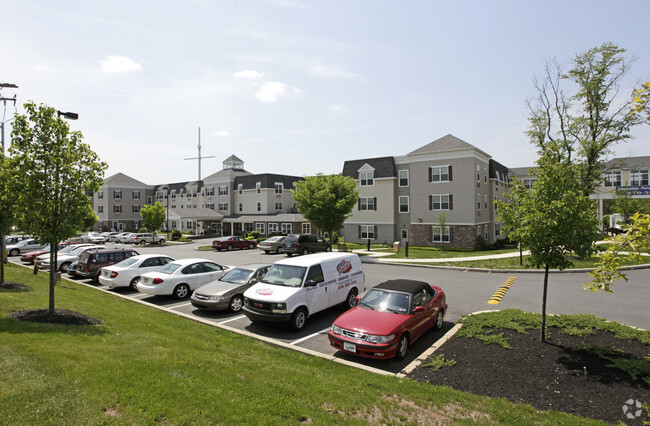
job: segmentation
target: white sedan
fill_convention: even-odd
[[[189,258],[175,261],[167,264],[155,271],[143,274],[139,283],[137,283],[137,290],[143,293],[154,295],[171,295],[179,299],[186,298],[196,289],[218,279],[228,271],[229,267],[220,265],[206,259]]]
[[[46,247],[48,244],[43,244],[33,239],[27,239],[16,243],[16,244],[6,246],[5,249],[9,256],[17,256],[23,253],[31,251],[40,250]]]
[[[165,255],[155,254],[148,254],[144,255],[136,255],[110,266],[102,268],[99,278],[100,283],[107,286],[112,289],[118,287],[130,287],[135,290],[142,274],[154,271],[167,264],[174,261],[174,259]]]

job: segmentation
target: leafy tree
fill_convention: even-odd
[[[589,283],[584,283],[585,289],[595,292],[602,290],[611,294],[611,286],[616,279],[623,279],[627,281],[626,275],[620,271],[621,267],[620,262],[621,258],[628,258],[634,260],[638,263],[642,262],[641,252],[650,252],[650,215],[637,213],[632,216],[632,224],[625,226],[626,232],[615,236],[612,241],[613,244],[602,254],[598,268],[591,272],[590,275],[595,278]]]
[[[155,205],[145,205],[140,211],[141,216],[143,220],[145,228],[151,231],[154,231],[160,228],[165,221],[166,217],[166,211],[164,206],[159,202],[155,202]]]
[[[545,78],[535,82],[538,93],[537,99],[528,102],[530,127],[528,135],[541,152],[556,155],[559,160],[578,165],[577,172],[581,185],[581,191],[585,196],[593,193],[601,178],[605,155],[609,153],[612,146],[630,138],[630,129],[634,126],[650,121],[650,82],[634,88],[628,97],[620,95],[620,86],[628,72],[633,61],[625,56],[625,50],[612,43],[605,43],[577,56],[572,60],[570,69],[565,72],[563,66],[554,61],[547,62]],[[573,95],[566,95],[562,88],[564,82],[577,89]]]
[[[310,222],[318,228],[327,232],[330,237],[330,244],[332,244],[332,237],[334,232],[339,230],[357,202],[359,195],[354,178],[340,175],[324,175],[319,173],[315,176],[308,177],[295,183],[295,189],[291,190],[299,212]]]
[[[16,191],[12,190],[10,185],[12,177],[9,168],[10,165],[3,152],[0,152],[0,285],[4,283],[4,263],[5,241],[5,235],[9,234],[14,221],[14,214],[15,196]]]
[[[510,193],[503,194],[505,201],[497,201],[498,220],[502,222],[504,230],[512,240],[518,241],[530,250],[529,264],[536,268],[544,268],[541,340],[545,342],[545,327],[547,294],[549,273],[550,268],[563,270],[572,265],[571,256],[585,257],[593,253],[594,247],[593,243],[599,235],[597,230],[598,220],[594,202],[583,195],[582,185],[576,172],[578,167],[559,160],[557,155],[542,155],[537,162],[536,174],[538,179],[529,191],[520,180],[513,180]]]
[[[51,263],[50,276],[49,313],[55,315],[54,292],[56,273],[57,246],[59,242],[75,235],[77,230],[83,227],[85,219],[95,218],[87,191],[97,191],[102,182],[104,172],[107,167],[91,149],[89,145],[82,142],[83,137],[80,131],[70,131],[69,125],[58,116],[55,109],[42,104],[38,106],[31,102],[24,104],[25,115],[16,115],[13,127],[11,145],[9,150],[15,182],[22,188],[17,194],[16,211],[16,220],[22,229],[35,235],[42,241],[50,244],[50,259]]]

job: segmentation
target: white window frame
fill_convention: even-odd
[[[255,185],[256,191],[256,193],[259,194],[261,193],[261,182],[256,182],[256,187]]]
[[[374,186],[374,171],[370,171],[368,172],[360,172],[359,175],[359,180],[360,186]]]
[[[238,203],[238,210],[239,212],[243,212],[243,203],[239,202],[241,203]]]
[[[274,193],[279,195],[283,193],[284,187],[282,182],[275,182],[274,187]]]
[[[282,211],[283,209],[283,203],[281,202],[276,202],[275,201],[274,206],[275,211]]]
[[[450,194],[432,194],[433,199],[432,202],[432,210],[442,210],[446,211],[450,210],[449,207],[449,198]],[[438,196],[438,202],[439,208],[436,208],[436,199]],[[442,200],[446,197],[446,202]],[[445,204],[446,204],[446,208],[443,208]]]
[[[649,184],[649,173],[648,168],[644,170],[630,170],[630,185],[635,186],[644,186]]]
[[[122,198],[122,191],[120,190],[114,190],[113,195],[114,200],[121,200]]]
[[[241,184],[238,184],[238,194],[241,195],[243,194],[243,184],[239,183]]]
[[[279,227],[278,223],[268,223],[267,225],[267,229],[269,234],[275,232],[279,232]]]
[[[432,243],[450,243],[450,226],[432,226]]]
[[[219,192],[218,193],[219,196],[227,196],[228,194],[228,185],[220,185],[218,189]]]
[[[361,239],[368,240],[366,239],[370,239],[372,240],[376,239],[376,234],[375,236],[374,231],[375,225],[360,225],[361,233],[360,231],[361,237]]]
[[[449,165],[443,165],[441,166],[431,166],[431,182],[434,183],[445,182],[449,182]]]
[[[265,227],[265,223],[263,222],[257,222],[256,221],[255,226],[256,231],[260,232],[261,234],[266,235]]]
[[[363,211],[374,211],[375,209],[374,201],[374,197],[361,197],[360,200],[360,210]]]
[[[256,207],[257,207],[257,211],[259,212],[262,211],[262,204],[261,202],[257,202]]]
[[[214,196],[214,187],[212,186],[205,188],[205,195],[209,197]]]
[[[219,201],[218,206],[219,211],[227,211],[228,209],[228,202],[220,202]]]
[[[399,213],[409,213],[410,207],[410,203],[409,196],[399,196],[398,201],[398,207]],[[402,208],[403,206],[402,201],[405,200],[406,202],[405,204],[406,208],[404,211]]]
[[[621,186],[622,182],[622,173],[619,171],[613,171],[611,172],[605,172],[603,178],[604,176],[604,186],[607,187],[616,187]]]
[[[302,233],[305,234],[310,234],[311,232],[311,224],[309,223],[302,223],[301,229],[302,227]]]
[[[281,232],[288,235],[292,233],[292,223],[281,223]]]
[[[398,171],[398,186],[401,187],[408,187],[409,185],[409,170],[407,169],[403,169]],[[407,182],[404,184],[402,184],[402,180],[404,180]],[[405,177],[402,177],[402,174],[405,174]]]

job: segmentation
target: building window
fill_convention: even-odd
[[[117,190],[113,191],[113,198],[116,200],[121,200],[122,196],[122,191],[120,190]]]
[[[241,212],[243,211],[243,203],[238,203],[238,211]]]
[[[302,232],[303,234],[307,234],[311,233],[311,224],[309,223],[303,223],[302,226]]]
[[[451,203],[452,199],[452,195],[448,194],[444,195],[430,195],[429,198],[430,206],[429,210],[452,210],[452,205]]]
[[[205,190],[205,195],[208,196],[214,196],[214,187],[206,187]]]
[[[374,184],[374,172],[360,172],[359,176],[360,182],[360,186],[373,186]]]
[[[402,213],[408,213],[409,211],[409,196],[400,196],[399,199],[399,212]]]
[[[501,231],[501,223],[497,222],[495,224],[495,236],[496,236],[500,235]]]
[[[481,208],[481,195],[479,194],[477,194],[477,209],[480,210]]]
[[[176,190],[171,190],[171,197],[172,199],[176,199]]]
[[[213,203],[206,203],[205,206],[205,208],[213,210],[215,209],[215,204]]]
[[[226,185],[222,185],[224,186],[219,186],[219,196],[224,196],[228,195],[228,186]]]
[[[281,232],[288,235],[292,233],[292,224],[290,223],[282,223],[281,226]]]
[[[259,194],[261,193],[261,182],[256,182],[256,193]]]
[[[480,165],[477,164],[477,181],[481,182],[480,181]]]
[[[360,225],[360,233],[359,237],[362,239],[375,239],[375,226],[373,225]]]
[[[147,203],[148,205],[152,205],[153,203],[153,197],[151,196],[147,196]]]
[[[274,205],[275,211],[282,211],[283,207],[283,203],[281,202],[275,202]]]
[[[140,200],[140,191],[133,191],[132,194],[132,199],[135,200]]]
[[[121,214],[122,212],[122,206],[120,205],[113,205],[113,213]]]
[[[98,199],[101,200],[103,199],[103,191],[98,191],[97,194]]]
[[[484,209],[487,210],[488,208],[488,196],[486,195],[484,195]]]
[[[257,210],[258,212],[262,211],[262,204],[261,202],[257,202]]]
[[[450,226],[432,226],[432,242],[437,243],[450,243]]]
[[[374,197],[361,197],[359,200],[359,210],[376,210],[376,198]]]
[[[260,232],[260,233],[265,235],[266,234],[265,229],[265,223],[259,223],[259,222],[255,224],[256,228],[256,231]]]
[[[607,187],[614,187],[621,186],[621,173],[622,172],[619,171],[615,172],[608,172],[604,173],[604,186]]]
[[[274,188],[275,194],[282,194],[283,192],[283,183],[281,182],[276,182],[274,186]]]
[[[104,207],[103,205],[99,205],[98,207],[97,205],[97,213],[103,213],[104,211]]]
[[[446,182],[451,181],[451,166],[434,166],[429,168],[429,175],[430,173],[429,180],[431,182]]]
[[[241,195],[243,194],[243,184],[239,183],[241,184],[238,184],[238,194]]]
[[[227,211],[228,209],[228,203],[226,202],[220,202],[219,204],[218,202],[218,207],[219,211]]]
[[[133,205],[132,208],[132,212],[135,213],[139,213],[140,211],[140,205]]]
[[[279,228],[277,223],[268,223],[268,230],[269,234],[274,233],[278,233]]]
[[[527,189],[531,189],[537,180],[536,178],[531,178],[527,179],[524,179],[523,181],[524,185]]]
[[[630,184],[633,186],[640,186],[649,184],[649,174],[648,170],[631,170],[630,173]]]
[[[407,170],[400,170],[398,173],[399,182],[399,186],[402,187],[408,187],[409,185],[409,171]]]

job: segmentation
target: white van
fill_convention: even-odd
[[[343,304],[349,309],[357,304],[356,296],[365,291],[365,278],[359,257],[355,254],[326,252],[278,261],[271,266],[261,282],[254,285],[245,292],[243,312],[252,322],[281,323],[289,322],[291,327],[297,331],[304,329],[308,316],[338,304]]]

